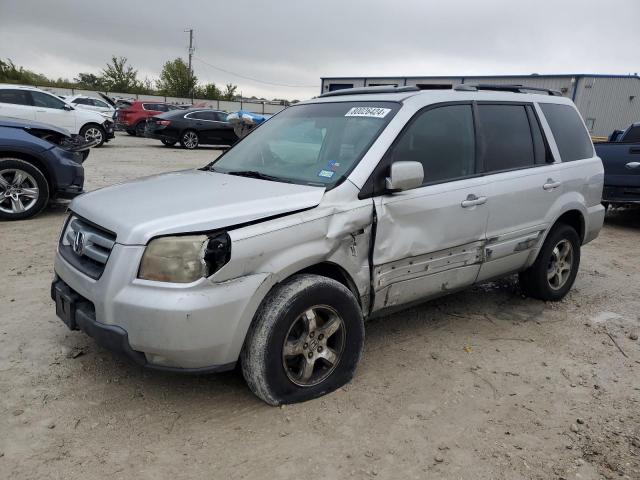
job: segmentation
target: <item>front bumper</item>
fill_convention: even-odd
[[[216,365],[203,368],[176,368],[150,364],[147,360],[144,353],[134,350],[130,344],[127,332],[119,326],[102,324],[96,321],[95,314],[95,309],[92,303],[75,292],[60,279],[54,279],[51,288],[51,296],[56,304],[56,312],[62,312],[71,308],[67,315],[71,323],[66,325],[72,330],[78,330],[82,331],[94,339],[97,344],[105,348],[125,355],[141,366],[160,370],[187,373],[211,373],[231,370],[235,367],[235,362],[225,365]]]
[[[220,371],[232,368],[238,358],[246,333],[263,294],[260,289],[268,274],[256,274],[217,284],[208,279],[202,279],[192,284],[170,284],[137,279],[137,272],[144,246],[125,246],[116,243],[100,278],[94,280],[73,267],[58,253],[55,260],[55,285],[62,285],[91,307],[79,309],[75,320],[79,328],[111,348],[122,351],[139,363],[152,368],[184,372],[201,372]],[[121,339],[116,342],[112,339],[116,335]],[[87,316],[87,310],[94,313]]]
[[[83,193],[84,177],[84,170],[82,163],[85,158],[83,152],[72,152],[58,147],[55,147],[45,152],[45,160],[52,177],[54,187],[52,193],[53,198],[72,198]]]

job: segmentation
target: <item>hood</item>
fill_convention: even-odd
[[[67,137],[70,137],[70,132],[67,130],[54,125],[28,120],[24,120],[10,117],[0,116],[0,127],[18,128],[25,129],[30,129],[47,130],[51,131],[56,132]]]
[[[89,121],[101,124],[110,118],[103,115],[96,111],[82,108],[78,108],[78,106],[73,106],[76,112],[77,118],[83,121]]]
[[[320,203],[325,191],[324,187],[316,187],[269,181],[199,170],[185,170],[141,179],[97,190],[80,196],[73,200],[70,207],[72,211],[97,225],[116,233],[118,243],[130,245],[144,245],[153,237],[162,235],[215,230],[264,218],[316,206]]]

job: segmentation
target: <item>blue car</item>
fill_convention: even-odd
[[[82,137],[51,125],[5,117],[0,117],[0,220],[17,220],[32,217],[44,209],[51,200],[62,198],[73,198],[83,192],[84,172],[82,164],[89,154],[89,149],[96,142],[88,142]]]

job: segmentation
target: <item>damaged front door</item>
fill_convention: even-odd
[[[424,169],[424,185],[418,188],[398,193],[388,193],[375,198],[377,222],[373,263],[374,310],[403,304],[438,295],[444,292],[468,286],[474,282],[480,268],[488,214],[486,206],[486,179],[476,176],[475,141],[472,108],[470,104],[455,104],[430,108],[417,114],[394,144],[385,159],[390,164],[396,161],[420,161]]]

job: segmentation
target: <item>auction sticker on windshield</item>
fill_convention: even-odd
[[[383,118],[392,110],[388,108],[374,107],[352,107],[345,115],[345,117],[364,117]]]

